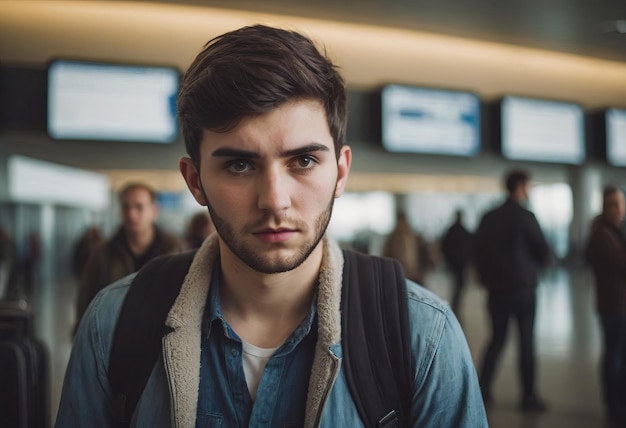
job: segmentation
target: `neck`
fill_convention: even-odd
[[[125,234],[126,240],[130,249],[133,254],[138,255],[143,254],[150,246],[154,238],[155,230],[154,232],[154,227],[148,227],[147,230],[135,233],[131,233],[125,230]]]
[[[272,274],[265,274],[254,271],[228,250],[224,244],[220,241],[221,265],[222,272],[220,294],[223,315],[232,327],[243,340],[256,346],[268,348],[280,346],[302,321],[309,311],[318,277],[322,258],[322,243],[317,247],[304,263],[291,271]]]
[[[620,220],[615,221],[617,220],[612,219],[607,215],[603,215],[603,217],[604,221],[612,226],[617,229],[621,229],[621,227],[622,221]]]
[[[518,193],[513,193],[509,195],[510,199],[520,204],[522,204],[524,203],[526,199],[521,195]]]

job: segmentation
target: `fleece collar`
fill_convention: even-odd
[[[212,273],[219,260],[218,234],[214,234],[203,243],[197,252],[182,285],[181,290],[168,315],[166,323],[173,331],[163,338],[163,358],[169,378],[174,426],[178,428],[195,428],[198,395],[201,349],[201,338],[203,315],[208,296]],[[341,250],[337,243],[325,237],[323,241],[323,254],[320,272],[317,307],[318,321],[318,336],[309,387],[306,409],[306,426],[310,424],[319,410],[324,395],[332,376],[332,364],[329,360],[329,347],[339,342],[341,333],[340,306],[343,259]]]

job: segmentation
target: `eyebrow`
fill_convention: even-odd
[[[212,154],[212,157],[229,157],[250,158],[257,159],[262,158],[260,154],[256,152],[246,150],[229,148],[227,147],[217,148]],[[316,143],[312,143],[301,147],[281,152],[279,157],[288,157],[295,156],[317,151],[329,152],[331,150],[325,145]]]

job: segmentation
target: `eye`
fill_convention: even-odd
[[[228,171],[239,174],[244,173],[252,169],[251,164],[247,160],[239,159],[235,159],[227,162],[225,167]]]
[[[296,158],[292,163],[293,167],[303,169],[308,169],[313,167],[317,162],[312,156],[308,155],[304,155]]]

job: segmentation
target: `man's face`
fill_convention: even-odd
[[[152,228],[158,212],[156,205],[151,199],[148,190],[139,187],[129,189],[121,196],[120,200],[122,213],[123,225],[126,232],[132,234],[142,233]]]
[[[613,192],[607,196],[605,203],[604,210],[604,215],[609,222],[614,225],[619,227],[623,221],[625,216],[626,211],[626,207],[625,198],[622,192],[620,191],[618,192]]]
[[[200,148],[200,175],[188,159],[181,159],[181,170],[193,195],[200,204],[208,206],[215,226],[220,236],[220,249],[223,255],[233,255],[255,271],[263,273],[286,272],[299,266],[315,251],[321,251],[320,242],[330,219],[334,199],[342,193],[347,179],[351,158],[350,147],[343,147],[338,162],[335,156],[334,147],[323,108],[318,101],[301,100],[287,103],[268,113],[243,120],[236,128],[226,133],[217,133],[205,130]]]
[[[520,199],[523,201],[528,201],[529,199],[531,185],[530,181],[524,181],[519,184],[520,192]]]

